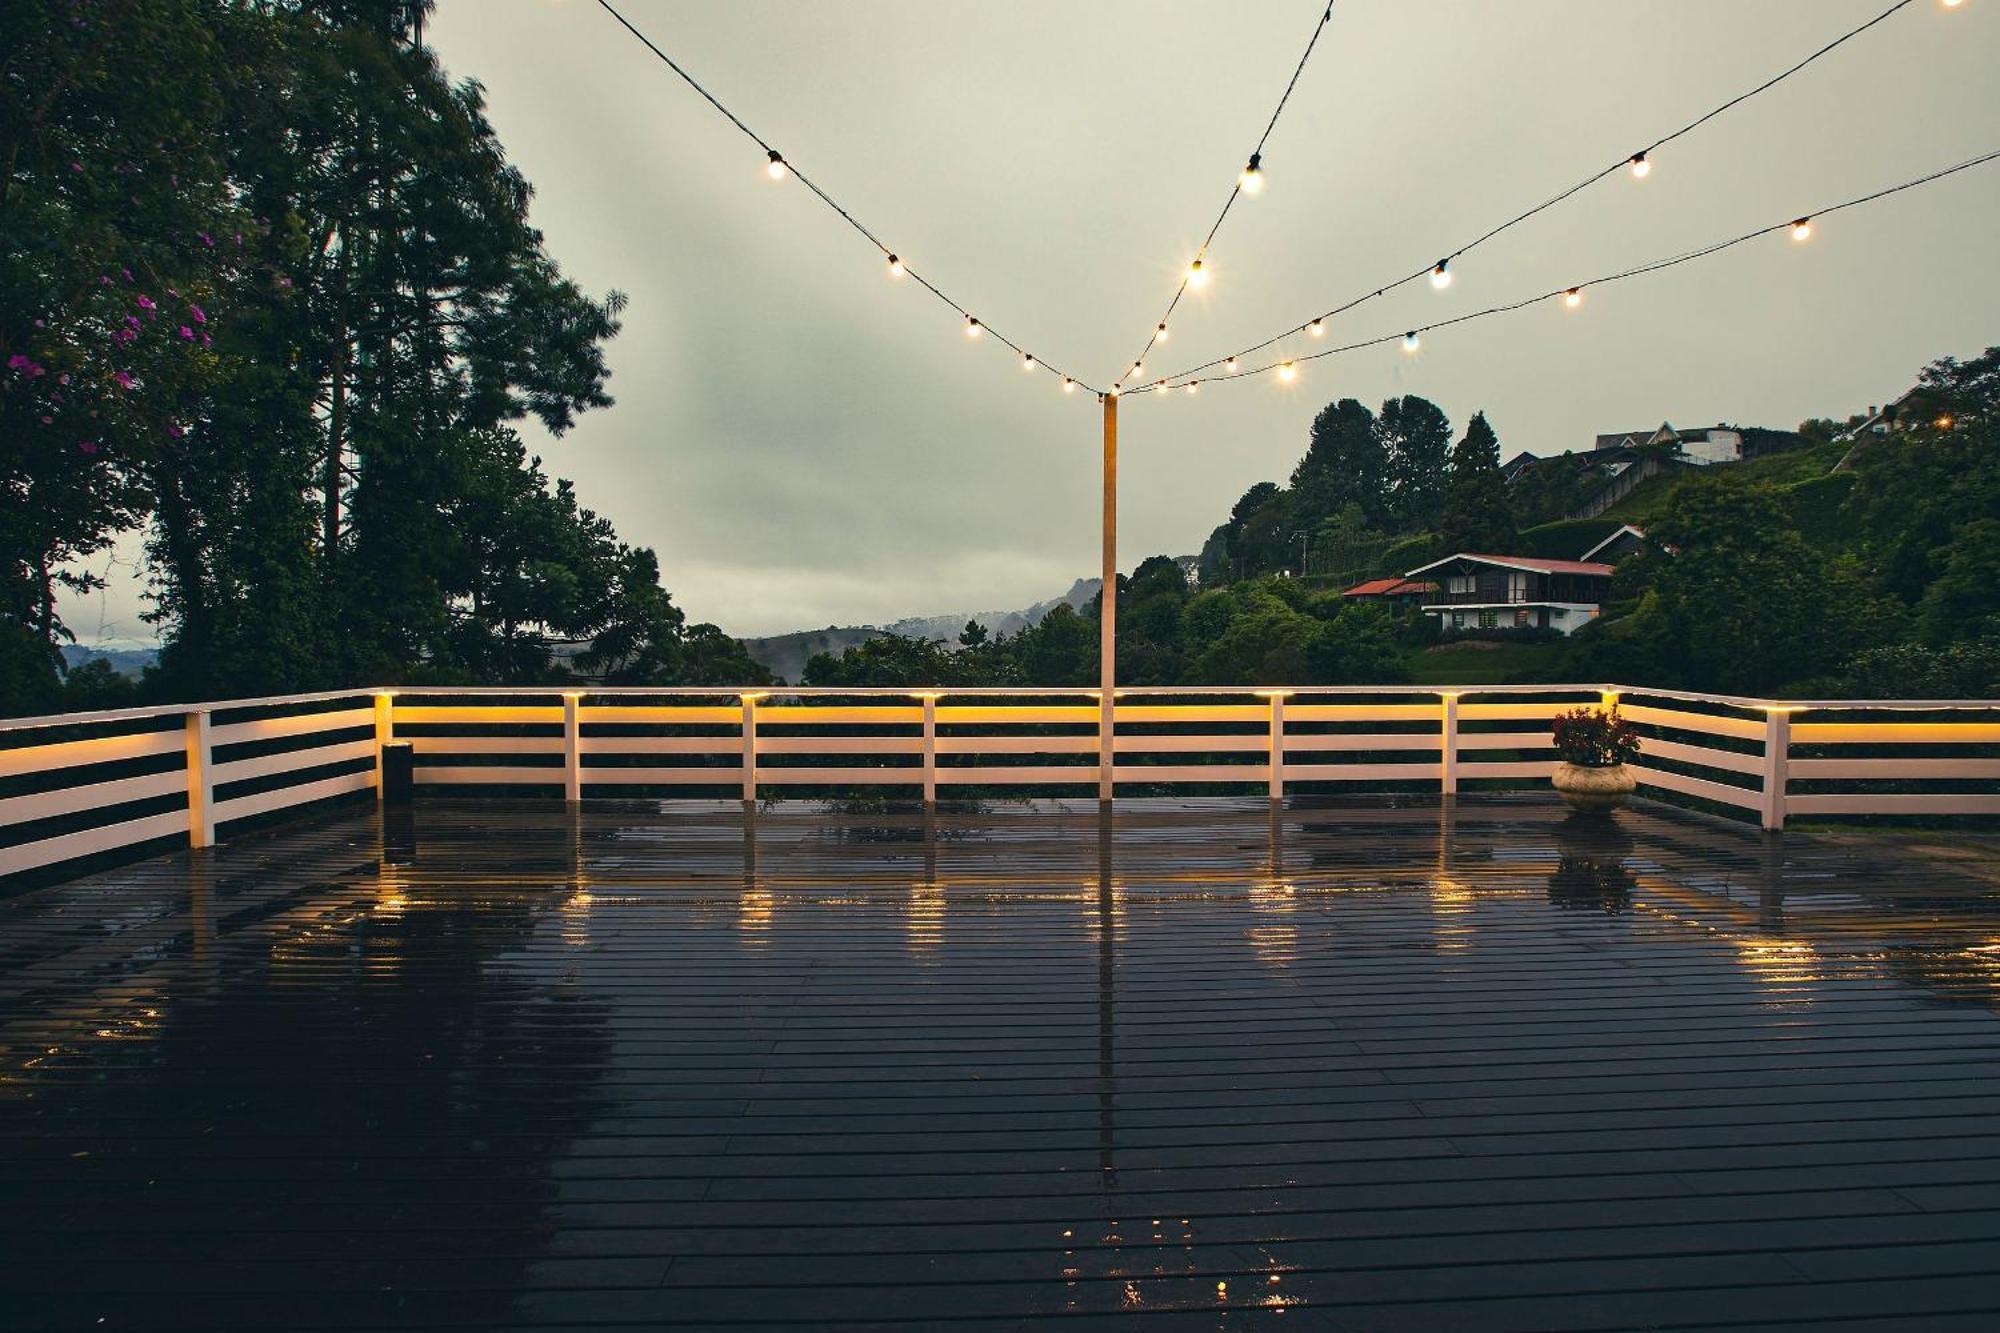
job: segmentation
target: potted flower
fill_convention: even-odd
[[[1600,709],[1584,706],[1559,715],[1554,722],[1553,743],[1561,759],[1553,776],[1553,785],[1570,807],[1579,811],[1605,811],[1624,805],[1636,787],[1638,781],[1625,765],[1639,754],[1640,741],[1615,707]]]

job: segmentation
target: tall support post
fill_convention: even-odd
[[[187,713],[185,721],[186,741],[187,802],[189,826],[189,844],[192,849],[204,849],[215,843],[214,793],[210,717],[206,710]]]
[[[1459,696],[1445,693],[1441,698],[1440,764],[1441,792],[1445,797],[1455,797],[1458,792],[1459,768]]]
[[[1269,712],[1269,742],[1268,751],[1269,773],[1269,797],[1274,806],[1283,799],[1284,790],[1285,694],[1275,693],[1268,696]]]
[[[1600,706],[1602,711],[1609,712],[1618,708],[1620,701],[1619,691],[1606,689],[1600,693]]]
[[[373,710],[375,749],[375,766],[374,783],[379,803],[384,799],[385,791],[383,750],[385,745],[394,739],[393,722],[393,693],[384,691],[373,695]]]
[[[1108,802],[1114,797],[1115,752],[1116,611],[1117,547],[1117,394],[1108,392],[1102,397],[1103,411],[1102,462],[1102,585],[1100,618],[1099,799]]]
[[[936,710],[938,695],[930,692],[919,696],[922,706],[922,763],[923,801],[927,811],[934,810],[937,799],[936,736]]]
[[[580,693],[564,693],[563,698],[563,710],[565,778],[565,799],[571,806],[581,801]]]
[[[1763,829],[1769,832],[1781,832],[1785,820],[1791,726],[1790,710],[1775,709],[1766,712],[1762,780],[1761,821]]]
[[[756,761],[756,703],[763,696],[756,694],[743,694],[741,698],[741,728],[742,750],[741,773],[741,795],[746,807],[755,805],[757,784]]]

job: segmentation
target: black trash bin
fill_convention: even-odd
[[[385,805],[396,806],[407,806],[413,797],[414,767],[414,749],[410,741],[391,741],[384,742],[382,749],[382,798]]]

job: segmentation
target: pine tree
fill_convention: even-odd
[[[1454,446],[1450,459],[1450,469],[1440,533],[1443,549],[1448,552],[1470,551],[1491,554],[1509,554],[1519,540],[1507,485],[1500,467],[1500,445],[1483,412],[1474,414],[1462,439]]]

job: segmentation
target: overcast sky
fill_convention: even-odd
[[[795,181],[768,181],[761,153],[589,0],[442,0],[429,35],[451,73],[483,82],[500,139],[537,191],[533,214],[558,262],[588,290],[628,293],[624,332],[609,348],[615,404],[538,449],[628,540],[657,548],[668,587],[690,615],[743,635],[1034,602],[1097,570],[1098,408],[1020,371],[993,338],[967,341],[953,315],[910,282],[889,282],[879,256]],[[1264,124],[1320,10],[1320,0],[949,3],[616,0],[627,16],[929,278],[1035,354],[1102,384],[1134,357]],[[1288,387],[1264,378],[1123,405],[1122,562],[1195,551],[1246,486],[1289,475],[1316,409],[1334,398],[1424,394],[1461,424],[1483,408],[1508,452],[1586,449],[1593,433],[1656,425],[1763,424],[1856,411],[1897,394],[1926,360],[2000,343],[1992,238],[2000,208],[2000,163],[1824,222],[1803,247],[1777,236],[1705,262],[1593,292],[1578,312],[1544,306],[1434,334],[1414,358],[1392,347],[1314,362]],[[1336,0],[1334,17],[1265,151],[1266,190],[1235,208],[1210,255],[1211,283],[1177,314],[1159,371],[1222,355],[1403,274],[1768,77],[1886,6],[1888,0]],[[1811,68],[1662,151],[1644,183],[1621,173],[1464,258],[1447,293],[1420,284],[1343,317],[1332,337],[1345,342],[1536,293],[1793,216],[2000,147],[2000,3],[1921,0]],[[130,587],[70,614],[83,640],[147,637]]]

